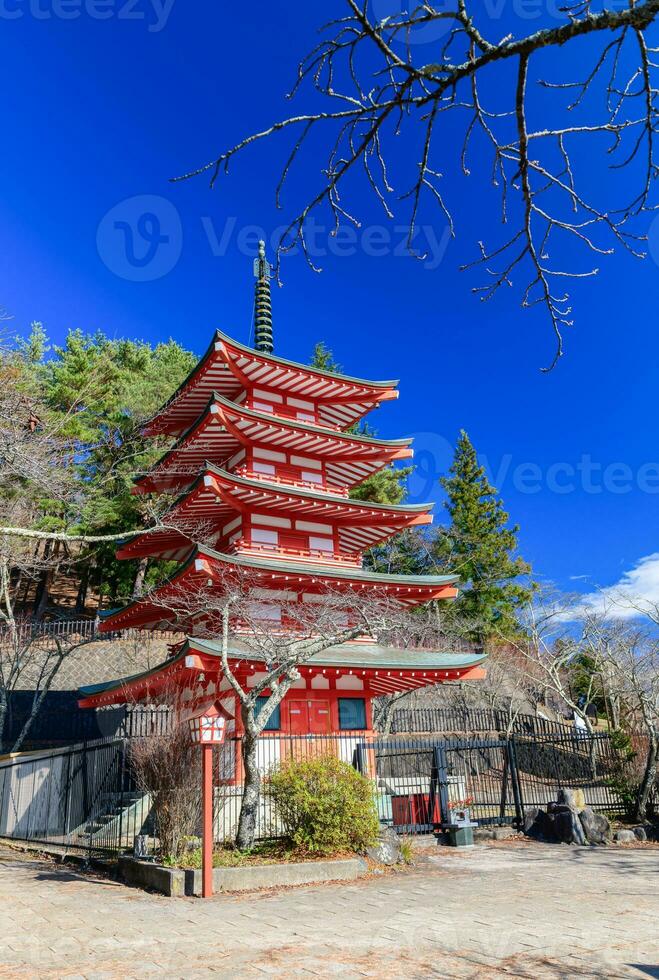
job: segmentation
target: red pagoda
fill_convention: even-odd
[[[290,362],[272,354],[269,271],[262,243],[256,264],[255,349],[244,347],[218,331],[198,365],[146,427],[146,435],[171,437],[172,445],[149,472],[135,481],[135,494],[173,493],[179,495],[161,528],[135,536],[118,550],[118,557],[165,559],[179,563],[174,575],[149,595],[108,616],[100,629],[179,629],[188,635],[165,662],[139,675],[83,689],[81,707],[95,707],[156,699],[173,685],[184,702],[219,695],[240,733],[240,712],[220,666],[220,646],[203,626],[203,610],[177,615],[166,596],[221,586],[228,573],[245,574],[274,597],[283,590],[311,603],[326,590],[377,590],[408,606],[456,596],[456,575],[421,576],[377,573],[363,569],[363,552],[406,528],[431,523],[430,505],[383,505],[350,498],[351,489],[382,468],[412,457],[411,440],[380,440],[350,431],[368,412],[398,395],[395,381],[366,381]],[[292,734],[371,733],[371,698],[450,681],[482,678],[481,655],[389,648],[363,638],[326,649],[299,668],[301,676],[268,721],[267,732]],[[247,689],[262,668],[238,630],[231,638],[229,662],[238,681]],[[273,628],[287,628],[276,599],[263,604]],[[203,545],[185,529],[204,526]]]

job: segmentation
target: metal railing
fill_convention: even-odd
[[[248,466],[241,466],[236,470],[236,474],[250,479],[263,481],[271,483],[281,483],[285,485],[344,497],[348,497],[350,490],[346,487],[334,486],[325,482],[319,482],[301,479],[300,470],[278,462],[275,466],[275,473],[266,473],[257,471]]]
[[[542,806],[556,798],[559,787],[580,788],[589,807],[612,814],[623,814],[625,805],[616,788],[621,759],[608,735],[451,739],[417,736],[382,738],[359,732],[342,732],[337,734],[300,736],[273,733],[259,738],[257,756],[262,782],[255,834],[259,839],[282,836],[283,829],[269,785],[269,777],[285,760],[337,756],[371,780],[379,819],[402,834],[429,833],[446,822],[452,805],[469,801],[472,817],[482,824],[521,824],[525,808]],[[130,769],[130,738],[115,738],[63,749],[23,754],[19,757],[0,759],[0,836],[43,843],[81,852],[111,854],[131,848],[135,835],[146,832],[154,845],[157,835],[149,797],[138,790]],[[217,841],[235,840],[243,791],[242,738],[233,736],[214,751],[214,828]],[[148,734],[135,727],[132,738]],[[163,712],[158,723],[168,725],[167,715]]]
[[[147,824],[151,801],[135,787],[127,760],[125,739],[110,739],[60,749],[29,753],[0,759],[0,837],[49,845],[61,850],[89,854],[111,854],[132,846],[134,838]]]
[[[236,542],[227,549],[228,553],[249,554],[256,552],[276,559],[282,557],[323,564],[332,565],[337,563],[348,566],[361,567],[362,563],[362,558],[361,554],[309,548],[294,548],[282,545],[265,544],[260,542]]]
[[[16,630],[20,641],[47,639],[55,637],[63,639],[89,639],[97,636],[99,641],[119,639],[138,639],[156,636],[163,639],[180,639],[185,635],[180,631],[171,631],[159,630],[155,633],[148,630],[131,629],[109,632],[99,632],[103,620],[98,618],[63,619],[40,621],[28,619],[19,621]],[[0,645],[10,639],[12,630],[3,624],[0,628]]]
[[[539,735],[557,735],[570,734],[574,729],[572,723],[551,720],[527,714],[520,714],[512,718],[507,712],[494,709],[462,709],[450,707],[446,708],[422,708],[396,709],[392,714],[391,734],[408,733],[451,733],[506,732],[510,731],[514,734]]]

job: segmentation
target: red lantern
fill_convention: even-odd
[[[219,745],[225,740],[227,721],[234,717],[217,701],[188,719],[191,735],[194,742],[201,745]]]
[[[212,896],[213,809],[213,747],[224,742],[227,722],[234,717],[223,707],[218,700],[201,709],[187,718],[193,742],[202,748],[202,897]]]

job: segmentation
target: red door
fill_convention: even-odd
[[[290,733],[296,735],[303,735],[309,733],[309,715],[306,700],[293,700],[289,702],[289,715]]]
[[[330,718],[330,709],[328,701],[318,701],[314,700],[308,702],[309,724],[309,732],[316,734],[327,734],[331,731]]]
[[[289,704],[290,733],[295,735],[312,734],[328,734],[331,730],[331,721],[329,701],[321,700],[291,700]]]

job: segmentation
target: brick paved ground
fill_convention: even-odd
[[[434,851],[413,872],[352,883],[202,900],[167,899],[4,850],[0,852],[0,977],[204,977],[216,971],[228,977],[435,977],[482,978],[512,976],[539,978],[580,977],[659,977],[659,850],[587,849],[506,843],[459,853],[446,849]]]

